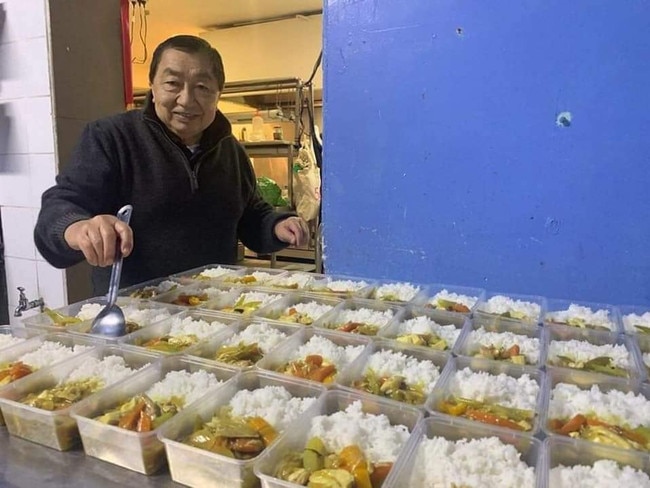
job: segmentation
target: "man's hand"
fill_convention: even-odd
[[[308,244],[310,235],[308,225],[302,218],[293,216],[280,221],[275,224],[274,231],[275,235],[280,241],[285,242],[298,247]]]
[[[99,215],[92,218],[76,222],[67,227],[64,233],[64,239],[71,248],[82,252],[89,264],[102,267],[113,265],[115,255],[116,245],[120,244],[123,257],[129,256],[133,248],[133,234],[130,226],[111,215]]]

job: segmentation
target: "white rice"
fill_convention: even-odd
[[[156,402],[166,401],[174,397],[184,400],[184,406],[186,406],[202,397],[210,389],[223,383],[212,374],[204,370],[198,370],[191,373],[185,370],[169,371],[162,380],[154,384],[146,391],[146,395]]]
[[[195,335],[197,338],[202,339],[208,336],[229,328],[228,325],[215,319],[210,322],[200,319],[194,319],[193,317],[189,316],[184,318],[174,317],[172,318],[171,327],[169,331],[169,336],[174,337],[191,335]]]
[[[77,345],[70,347],[55,341],[44,341],[38,349],[25,354],[17,359],[35,370],[45,367],[91,349],[91,346]]]
[[[391,425],[388,417],[383,414],[371,414],[362,412],[362,405],[360,401],[354,401],[344,411],[340,411],[327,415],[316,416],[312,420],[308,438],[316,436],[322,440],[327,451],[338,453],[346,446],[357,445],[365,455],[368,461],[372,463],[387,462],[394,462],[410,434],[406,426],[402,425]]]
[[[356,309],[344,309],[339,312],[335,320],[337,325],[341,325],[350,322],[354,322],[374,326],[381,328],[389,322],[394,317],[394,313],[392,309],[388,309],[383,311],[366,308],[362,308]]]
[[[613,331],[616,331],[616,324],[611,320],[609,311],[605,309],[594,311],[588,307],[575,304],[571,304],[567,310],[548,312],[546,315],[546,319],[561,323],[567,323],[571,319],[581,319],[588,325],[608,328]]]
[[[400,336],[408,334],[436,334],[447,342],[449,349],[453,347],[462,330],[453,325],[441,325],[424,315],[405,320],[399,324],[395,336]]]
[[[441,437],[434,437],[430,439],[425,439],[419,444],[413,469],[408,486],[415,488],[471,487],[478,488],[534,488],[536,483],[536,477],[534,469],[521,460],[521,455],[514,446],[505,443],[495,436],[476,439],[463,439],[456,441],[451,441]]]
[[[276,277],[270,280],[269,284],[273,286],[284,287],[292,287],[297,284],[297,289],[304,289],[312,278],[312,276],[307,273],[294,273],[287,276],[282,276]]]
[[[411,300],[421,291],[420,287],[407,282],[401,283],[390,283],[384,284],[378,287],[375,292],[375,297],[380,300],[386,300],[403,302],[407,302]]]
[[[475,296],[469,296],[450,292],[446,289],[444,289],[439,292],[429,299],[428,303],[431,305],[436,306],[439,299],[463,304],[470,309],[475,305],[479,298]]]
[[[592,385],[590,389],[583,390],[572,384],[559,383],[552,389],[548,413],[549,419],[568,419],[580,414],[587,416],[594,415],[603,421],[621,425],[626,425],[632,428],[643,426],[650,427],[650,401],[642,395],[631,392],[626,393],[619,390],[611,390],[605,393],[601,391],[598,385]]]
[[[522,300],[513,299],[509,297],[501,295],[495,295],[479,306],[481,310],[487,313],[501,315],[507,313],[519,313],[524,314],[526,319],[531,320],[537,320],[539,317],[541,312],[541,308],[539,304]]]
[[[225,277],[223,281],[232,282],[238,282],[243,283],[247,277],[251,277],[255,279],[252,284],[262,284],[272,279],[275,275],[267,272],[259,271],[254,271],[251,273],[246,273],[242,275],[234,275]]]
[[[331,291],[336,293],[347,292],[355,292],[360,290],[368,286],[368,283],[365,281],[343,280],[335,280],[327,278],[323,281],[318,281],[314,283],[314,287],[318,289],[322,288],[326,288]]]
[[[254,322],[249,325],[243,330],[225,341],[225,345],[235,345],[240,343],[249,344],[257,343],[259,347],[264,354],[268,353],[270,350],[288,336],[276,328],[265,322]]]
[[[335,365],[339,372],[345,367],[359,356],[363,350],[365,346],[361,345],[352,345],[340,346],[322,336],[314,335],[305,343],[300,346],[290,359],[290,361],[298,359],[303,359],[307,356],[312,355],[321,355],[327,361]]]
[[[291,306],[286,308],[282,313],[284,315],[288,314],[290,308],[294,308],[298,313],[307,315],[309,317],[313,320],[316,320],[323,315],[328,312],[334,307],[332,305],[319,303],[314,301],[304,302],[297,303]]]
[[[518,334],[508,331],[497,332],[495,331],[487,331],[481,327],[471,332],[467,340],[466,349],[471,356],[480,350],[480,346],[487,347],[504,348],[508,349],[514,345],[519,345],[520,353],[525,356],[527,363],[535,365],[539,362],[540,348],[540,340],[535,337],[529,337],[522,334]]]
[[[639,326],[646,327],[650,328],[650,310],[640,315],[632,313],[633,314],[623,315],[622,319],[626,332],[639,332],[634,326]]]
[[[518,378],[512,377],[503,373],[495,375],[482,371],[474,372],[467,367],[456,372],[452,377],[448,387],[449,395],[512,408],[535,411],[540,388],[538,382],[531,378],[529,374],[524,374]]]
[[[627,465],[619,466],[615,461],[607,459],[600,459],[591,466],[587,465],[576,465],[568,467],[561,465],[555,467],[550,470],[549,477],[549,486],[553,488],[604,488],[619,487],[650,488],[650,477],[644,472]]]
[[[20,343],[26,340],[25,338],[22,338],[14,336],[10,334],[0,334],[0,349],[1,349],[15,345]]]
[[[388,350],[383,350],[374,353],[370,356],[364,370],[364,375],[368,373],[370,370],[380,377],[384,377],[398,375],[404,377],[406,382],[409,386],[421,386],[427,396],[433,389],[440,375],[440,370],[431,360],[422,360],[405,354],[401,352],[395,352]]]
[[[281,432],[285,430],[308,408],[315,402],[315,398],[309,397],[294,397],[283,386],[268,386],[252,390],[239,390],[229,402],[234,416],[247,417],[254,417],[258,416],[264,418],[276,431]]]
[[[102,381],[103,387],[106,387],[127,377],[139,370],[129,368],[122,356],[110,355],[101,359],[90,357],[86,358],[81,365],[70,372],[66,378],[59,382],[61,384],[69,382],[96,378]],[[147,363],[143,368],[149,365]]]
[[[614,366],[621,368],[630,369],[630,354],[627,348],[621,344],[610,344],[598,345],[592,344],[586,341],[578,340],[557,341],[553,340],[549,345],[547,362],[552,363],[557,359],[557,356],[565,356],[577,362],[585,362],[598,357],[608,357],[612,359]]]
[[[171,316],[170,312],[164,308],[140,308],[134,305],[126,305],[121,307],[126,320],[137,323],[141,327],[160,321]],[[76,317],[82,320],[93,320],[97,315],[105,306],[99,303],[87,303],[82,306]]]
[[[199,276],[209,278],[217,278],[227,274],[235,272],[233,269],[221,267],[222,266],[216,266],[218,267],[210,268],[206,269],[199,274]]]
[[[270,294],[261,292],[253,291],[249,291],[240,294],[235,300],[233,304],[239,301],[244,296],[244,304],[255,302],[261,302],[259,308],[263,307],[267,305],[277,299],[281,298],[281,295],[275,294]]]

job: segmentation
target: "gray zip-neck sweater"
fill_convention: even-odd
[[[151,103],[142,110],[133,110],[90,123],[85,129],[70,161],[57,176],[55,186],[43,193],[41,209],[34,233],[36,246],[45,259],[56,268],[66,268],[83,260],[83,254],[70,248],[63,238],[64,231],[72,223],[101,214],[115,214],[125,203],[134,205],[130,224],[134,233],[134,251],[123,263],[121,287],[210,264],[235,262],[237,237],[252,250],[262,253],[277,251],[286,246],[273,235],[273,227],[276,222],[292,214],[278,214],[260,197],[251,163],[243,148],[233,136],[228,120],[218,111],[213,123],[204,131],[199,148],[193,154],[164,125],[157,117]],[[111,268],[93,268],[93,283],[97,295],[107,292]]]

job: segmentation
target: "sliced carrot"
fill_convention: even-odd
[[[516,423],[505,418],[489,413],[480,411],[468,408],[465,415],[468,418],[492,425],[495,425],[513,429],[516,430],[525,430],[523,427]]]
[[[581,414],[578,414],[568,421],[559,429],[558,433],[564,435],[568,435],[573,432],[579,431],[587,422],[587,420],[585,416]]]

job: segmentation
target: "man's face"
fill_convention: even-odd
[[[156,114],[169,130],[178,135],[186,145],[198,144],[202,133],[213,121],[216,113],[216,107],[219,96],[218,83],[211,71],[207,57],[199,54],[192,54],[174,49],[168,49],[163,52],[151,86]]]

